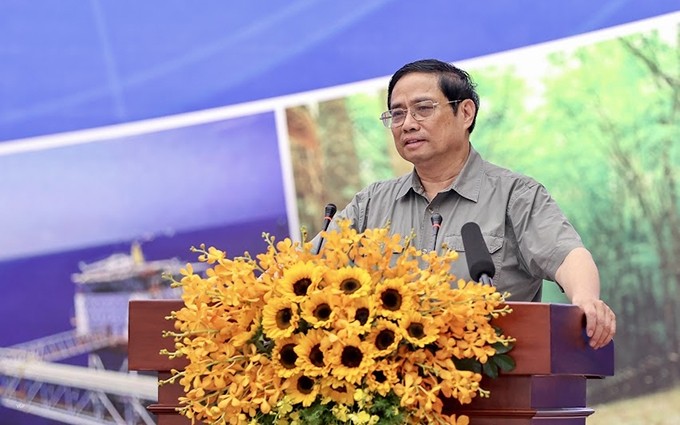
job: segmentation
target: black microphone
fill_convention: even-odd
[[[324,215],[324,221],[322,226],[322,230],[326,231],[331,221],[337,210],[337,208],[335,204],[330,203],[325,206]]]
[[[437,239],[439,230],[441,226],[442,220],[442,216],[438,213],[434,213],[431,217],[431,221],[433,228],[433,243],[432,250],[436,252]]]
[[[325,206],[324,215],[324,220],[322,226],[322,231],[326,231],[331,221],[337,210],[337,208],[335,204],[330,203]],[[323,236],[320,236],[318,244],[313,254],[317,254],[319,253],[324,240]]]
[[[468,222],[462,226],[461,233],[471,280],[485,284],[493,285],[493,277],[495,273],[495,267],[490,254],[484,240],[479,226],[473,222]]]

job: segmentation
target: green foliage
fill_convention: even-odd
[[[494,379],[498,378],[501,371],[508,372],[514,369],[516,364],[513,358],[508,354],[514,346],[514,344],[504,344],[499,342],[492,346],[496,351],[494,355],[488,358],[487,362],[483,364],[474,358],[459,359],[455,358],[453,360],[458,370],[465,370],[479,373]]]
[[[353,138],[359,161],[361,182],[363,187],[375,181],[387,179],[394,177],[388,154],[388,143],[392,143],[389,131],[383,127],[379,120],[379,116],[385,110],[385,102],[383,96],[377,95],[358,94],[347,98],[347,109],[355,131]]]
[[[472,143],[485,159],[535,178],[546,187],[578,231],[598,264],[602,286],[602,296],[618,315],[617,350],[617,368],[634,368],[652,352],[663,358],[680,346],[680,227],[680,103],[680,32],[676,24],[672,27],[634,34],[520,61],[516,64],[469,70],[478,85],[481,102],[476,128],[471,136]],[[353,124],[353,143],[362,187],[373,181],[393,177],[389,159],[390,136],[376,118],[385,109],[384,93],[376,95],[353,95],[346,100],[347,115]],[[460,368],[493,375],[511,366],[500,353],[497,360],[485,367],[473,361],[456,361]],[[555,302],[566,301],[554,284],[548,284],[547,298]],[[680,380],[680,368],[669,371],[670,379]],[[345,185],[343,195],[351,196],[355,186]]]
[[[366,407],[365,412],[372,416],[377,416],[380,418],[375,425],[402,425],[405,421],[405,417],[403,411],[399,409],[400,399],[391,391],[386,397],[376,395]],[[334,416],[332,410],[336,404],[332,402],[326,404],[316,401],[307,408],[299,410],[300,414],[300,425],[339,425],[347,423]],[[272,425],[276,423],[276,414],[272,413],[258,419],[258,423],[265,425]],[[349,411],[355,411],[355,406],[350,406]]]
[[[680,100],[680,24],[669,28],[630,35],[548,55],[534,62],[532,67],[513,66],[488,68],[473,71],[472,75],[478,83],[482,102],[477,127],[472,135],[473,144],[488,160],[533,177],[546,186],[583,238],[599,266],[603,297],[618,314],[617,368],[634,368],[652,352],[660,353],[677,352],[680,337],[680,270],[676,264],[680,254]],[[672,372],[671,379],[680,380],[680,372]],[[546,72],[537,72],[539,66]]]
[[[471,371],[475,373],[482,373],[482,364],[474,358],[468,358],[462,359],[454,358],[453,361],[455,365],[458,370],[462,370]]]
[[[257,352],[265,354],[269,358],[271,358],[271,353],[274,347],[274,343],[271,339],[267,338],[263,331],[261,323],[254,334],[248,342],[253,343],[257,349]]]

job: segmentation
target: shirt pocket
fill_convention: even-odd
[[[496,270],[495,272],[494,279],[499,279],[502,263],[502,249],[504,242],[504,238],[500,236],[482,234],[486,246],[491,256]],[[467,260],[465,257],[465,250],[461,235],[454,234],[452,235],[446,235],[442,243],[448,245],[449,249],[453,249],[459,253],[461,257],[458,261],[465,265],[465,269],[467,272]]]

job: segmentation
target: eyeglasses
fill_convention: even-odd
[[[433,115],[436,106],[441,103],[430,100],[424,100],[413,104],[409,109],[397,108],[386,111],[381,114],[380,119],[386,128],[395,128],[404,124],[408,112],[417,121],[422,121]],[[462,99],[445,102],[445,104],[457,103],[462,101]]]

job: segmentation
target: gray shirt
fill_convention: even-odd
[[[414,230],[416,236],[413,242],[418,249],[428,250],[433,248],[434,234],[431,220],[432,214],[439,213],[443,218],[434,249],[441,250],[442,243],[459,252],[459,259],[452,263],[452,272],[459,278],[470,280],[460,228],[469,221],[479,225],[495,266],[494,284],[500,292],[509,291],[511,301],[541,301],[542,279],[555,280],[556,271],[571,250],[582,245],[580,237],[545,188],[533,179],[487,162],[472,148],[470,154],[459,175],[448,189],[439,193],[430,203],[415,170],[399,178],[373,183],[355,195],[347,207],[336,215],[335,219],[349,218],[357,231],[362,232],[368,228],[384,227],[389,222],[391,232],[407,236]]]

